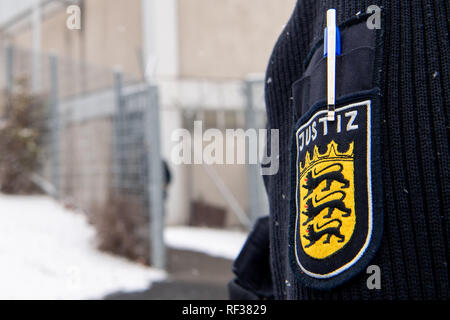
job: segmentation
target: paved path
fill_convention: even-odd
[[[195,252],[175,250],[169,250],[168,257],[168,270],[170,275],[167,281],[157,283],[153,283],[150,289],[142,292],[126,293],[117,293],[109,295],[104,299],[121,299],[130,300],[160,299],[169,300],[173,299],[180,300],[203,300],[228,299],[227,284],[233,277],[231,270],[232,261],[220,258],[211,257],[207,255]]]

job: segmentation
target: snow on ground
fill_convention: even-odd
[[[70,212],[49,198],[40,196],[8,196],[0,195],[0,299],[96,299],[117,291],[137,291],[147,289],[151,282],[163,280],[166,276],[163,272],[133,263],[121,258],[97,251],[93,242],[95,230],[87,224],[84,215]]]
[[[189,250],[204,253],[213,256],[234,260],[239,253],[246,239],[247,234],[242,232],[222,230],[190,227],[167,227],[164,233],[165,241],[168,247],[184,250]]]

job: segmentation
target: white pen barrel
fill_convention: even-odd
[[[336,9],[331,9],[327,11],[327,98],[329,106],[335,106],[335,96],[336,74],[336,13]],[[334,109],[333,112],[329,114],[329,120],[334,120]]]

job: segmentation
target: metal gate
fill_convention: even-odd
[[[114,167],[116,188],[121,192],[140,197],[149,217],[149,225],[151,256],[151,264],[158,268],[166,268],[166,251],[163,238],[164,222],[164,209],[163,190],[164,186],[163,175],[163,166],[160,143],[160,129],[158,95],[158,90],[156,86],[147,86],[132,93],[124,94],[122,90],[122,80],[120,74],[116,74],[116,111],[114,117]]]

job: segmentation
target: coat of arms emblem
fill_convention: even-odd
[[[373,256],[381,238],[382,228],[382,220],[381,177],[379,173],[379,157],[374,157],[374,150],[379,156],[379,145],[377,137],[372,135],[379,129],[373,127],[372,118],[378,114],[373,113],[371,99],[360,102],[336,105],[336,121],[327,121],[327,105],[317,105],[298,122],[295,131],[295,142],[292,155],[292,183],[291,250],[291,260],[293,267],[297,269],[299,277],[307,283],[317,288],[328,288],[348,279],[365,267]]]

